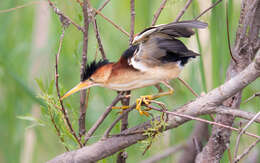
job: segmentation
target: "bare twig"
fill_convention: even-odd
[[[129,37],[130,35],[128,32],[118,25],[112,21],[112,20],[108,18],[104,15],[98,10],[93,7],[92,8],[95,12],[96,13],[98,14],[103,18],[110,23],[116,28]]]
[[[130,0],[130,7],[131,5],[130,12],[131,16],[130,23],[131,21],[130,30],[130,34],[129,42],[130,46],[133,40],[134,35],[135,21],[135,0]]]
[[[188,83],[179,77],[177,79],[187,88],[189,89],[194,96],[198,97],[199,95],[190,87]]]
[[[243,102],[244,103],[246,103],[254,98],[258,96],[260,96],[260,92],[258,92],[254,94],[253,95]]]
[[[218,1],[208,8],[201,13],[201,14],[194,18],[194,20],[197,20],[207,12],[213,8],[223,0],[218,0]]]
[[[56,7],[55,6],[50,0],[48,0],[50,7],[52,7],[55,13],[60,16],[61,23],[62,22],[64,21],[61,19],[65,19],[75,26],[77,29],[83,32],[84,32],[83,28],[79,25],[77,24],[73,21],[60,10]]]
[[[88,16],[91,17],[92,23],[93,23],[94,31],[95,32],[98,45],[99,49],[100,52],[103,60],[107,60],[107,59],[103,46],[103,44],[102,44],[99,32],[96,19],[95,17],[96,13],[93,13],[93,6],[92,8],[91,4],[89,0],[87,0],[87,4],[88,2],[90,12],[88,13],[92,14]]]
[[[83,41],[82,58],[80,72],[80,76],[82,82],[83,80],[84,70],[86,66],[87,58],[88,42],[88,38],[89,20],[88,9],[88,5],[86,1],[86,0],[83,1],[82,12],[83,10],[84,24]],[[86,130],[85,125],[86,109],[86,90],[82,90],[81,92],[80,90],[80,113],[78,122],[79,126],[79,134],[80,138],[85,134]]]
[[[174,22],[178,22],[182,16],[183,16],[185,12],[188,8],[190,5],[192,1],[193,0],[187,0],[187,2],[184,7],[179,13],[175,20],[174,21]]]
[[[123,117],[124,116],[134,109],[136,106],[136,104],[133,105],[129,108],[127,109],[115,120],[114,121],[108,129],[107,128],[104,134],[103,139],[109,138],[108,137],[110,132],[113,128]]]
[[[117,96],[107,108],[106,110],[99,118],[96,122],[89,130],[85,136],[85,139],[84,146],[96,130],[101,124],[111,111],[113,106],[117,104],[122,97],[121,96],[123,95],[119,94]]]
[[[237,156],[239,147],[240,139],[242,135],[246,130],[255,120],[256,119],[259,117],[260,113],[259,111],[247,124],[240,132],[237,138],[235,148],[234,154],[234,158],[238,157]]]
[[[151,157],[146,160],[144,160],[140,163],[155,163],[169,156],[170,155],[176,154],[178,152],[184,149],[185,149],[185,145],[183,144],[179,144],[181,145],[174,146],[169,148],[162,152],[157,152],[159,153]]]
[[[257,144],[258,143],[260,142],[260,139],[258,139],[253,143],[245,150],[244,151],[242,154],[236,157],[234,163],[237,163],[251,151]]]
[[[97,43],[98,41],[99,50],[102,56],[103,60],[106,60],[107,59],[103,46],[103,44],[102,44],[99,32],[96,19],[94,19],[96,18],[92,16],[92,21],[94,29],[94,31],[96,35]]]
[[[110,1],[111,0],[106,0],[102,6],[98,8],[99,11],[103,10],[103,9]]]
[[[54,118],[53,114],[50,112],[50,109],[48,105],[49,114],[50,114],[51,121],[54,127],[61,142],[63,143],[66,150],[66,151],[70,151],[69,150],[67,146],[64,142],[65,142],[63,137],[62,137],[59,129],[58,126],[57,126],[55,121]]]
[[[228,46],[230,54],[231,57],[233,61],[237,64],[237,62],[232,53],[230,40],[229,25],[228,9],[228,0],[226,0],[226,26],[227,34]]]
[[[22,5],[7,9],[1,10],[0,9],[0,13],[5,13],[17,10],[18,9],[24,8],[35,4],[44,3],[41,1],[33,1]]]
[[[57,93],[59,100],[62,110],[63,115],[65,119],[67,126],[68,126],[71,133],[74,137],[78,143],[81,148],[82,146],[82,145],[72,126],[67,113],[66,109],[64,108],[63,101],[62,102],[59,88],[59,83],[58,78],[59,80],[58,66],[60,53],[61,49],[64,36],[65,31],[64,27],[61,35],[60,38],[58,51],[56,56],[55,69],[55,80]]]
[[[151,26],[154,26],[156,23],[159,17],[159,16],[164,8],[167,2],[167,0],[162,0],[162,1],[159,8],[157,10],[155,14],[154,15]]]
[[[194,124],[193,130],[185,144],[185,147],[180,156],[178,160],[178,163],[189,163],[194,162],[195,159],[197,154],[200,153],[200,152],[202,148],[202,142],[206,142],[207,141],[209,137],[208,125],[209,124],[197,121]]]
[[[129,46],[131,46],[134,37],[135,19],[135,0],[130,0],[130,33],[129,42]],[[117,156],[117,163],[125,163],[127,158],[127,154],[126,151],[123,150],[119,152]],[[128,113],[127,113],[122,117],[121,122],[121,132],[127,129],[128,127]],[[130,102],[130,98],[122,98],[121,101],[122,105],[127,106],[129,106]],[[127,91],[126,93],[125,91],[126,96],[130,95],[131,91]],[[124,113],[125,111],[123,110],[122,112]]]

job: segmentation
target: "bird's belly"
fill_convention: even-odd
[[[107,88],[108,86],[108,88],[120,91],[124,91],[136,89],[141,88],[148,86],[154,85],[160,82],[160,80],[150,79],[139,79],[141,80],[137,80],[129,81],[125,83],[111,83],[106,85]]]

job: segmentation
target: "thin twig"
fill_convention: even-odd
[[[81,81],[83,81],[84,71],[84,70],[86,66],[87,58],[88,40],[89,19],[88,10],[88,5],[86,1],[86,0],[83,1],[82,12],[83,10],[84,24],[83,41],[82,58],[80,71],[80,75]],[[79,126],[79,134],[80,138],[85,134],[86,130],[85,125],[86,109],[86,90],[82,90],[80,93],[80,113],[78,122]]]
[[[179,77],[177,79],[186,87],[189,89],[194,96],[198,97],[199,95],[190,87],[188,83]]]
[[[236,158],[238,153],[239,146],[240,140],[242,135],[246,130],[255,120],[256,119],[259,117],[260,113],[259,111],[247,124],[240,132],[237,138],[235,148],[234,154],[234,158]]]
[[[101,124],[111,111],[113,106],[117,104],[122,97],[121,94],[118,94],[114,100],[112,102],[106,109],[106,110],[99,118],[96,122],[89,130],[85,136],[85,139],[84,146],[90,138],[94,133],[96,130]]]
[[[226,0],[226,26],[227,34],[228,46],[230,54],[231,57],[233,61],[237,64],[237,62],[232,53],[230,39],[229,24],[228,9],[228,0]]]
[[[205,10],[203,12],[193,19],[193,20],[197,20],[207,12],[213,8],[219,3],[223,0],[220,0],[218,1],[211,6]]]
[[[100,53],[101,53],[103,60],[107,60],[107,59],[103,46],[103,44],[102,44],[99,32],[96,19],[94,19],[96,18],[92,16],[92,21],[94,29],[95,35],[96,33],[96,37],[98,44]]]
[[[254,94],[253,95],[243,102],[244,103],[246,103],[254,98],[258,96],[260,96],[260,92],[258,92]]]
[[[97,9],[100,11],[110,2],[110,1],[111,0],[106,0],[102,6]]]
[[[110,23],[116,28],[129,37],[130,35],[128,32],[118,25],[116,24],[110,19],[105,16],[98,10],[93,7],[92,8],[95,12],[96,13],[100,15],[102,17],[107,21]]]
[[[59,88],[59,84],[58,79],[59,79],[58,66],[60,53],[63,41],[65,31],[64,27],[61,35],[60,38],[58,51],[56,56],[55,69],[55,80],[57,93],[59,100],[62,110],[63,115],[65,119],[67,126],[68,126],[71,133],[74,137],[78,143],[80,147],[82,147],[82,143],[81,143],[72,126],[67,113],[66,109],[64,108],[63,101],[62,102]]]
[[[129,43],[129,47],[131,47],[134,36],[135,20],[135,0],[130,0],[130,32]],[[125,163],[127,158],[127,152],[124,150],[123,150],[119,152],[117,156],[117,163]],[[127,113],[122,117],[121,122],[121,132],[127,129],[128,127],[128,113]],[[130,98],[124,98],[122,99],[121,100],[121,104],[124,106],[129,106],[130,102]],[[131,91],[124,92],[126,96],[130,95]],[[126,112],[123,109],[122,113]]]
[[[225,125],[215,122],[210,121],[203,119],[195,117],[189,115],[185,115],[180,113],[175,112],[167,111],[163,109],[161,109],[151,105],[148,105],[148,107],[154,110],[155,110],[166,113],[167,114],[171,114],[177,116],[186,118],[198,121],[207,123],[213,125],[219,126],[225,128],[236,131],[236,132],[240,132],[240,129],[235,128],[230,126]],[[248,132],[245,131],[244,134],[255,138],[260,139],[260,136],[256,135],[252,133]]]
[[[73,21],[60,10],[56,7],[55,6],[50,0],[48,0],[50,7],[52,7],[55,13],[60,16],[60,20],[63,22],[62,18],[63,19],[65,19],[75,26],[77,29],[83,32],[84,32],[83,28],[79,25],[77,24]]]
[[[5,13],[17,10],[18,9],[24,8],[32,5],[35,4],[44,3],[41,1],[33,1],[22,5],[7,9],[1,10],[0,9],[0,13]]]
[[[184,144],[180,144],[175,146],[174,146],[167,149],[165,151],[159,152],[155,155],[154,155],[151,157],[141,162],[142,163],[155,163],[171,155],[171,156],[184,149],[185,149],[185,145]]]
[[[134,36],[135,21],[135,0],[131,0],[130,3],[131,8],[130,11],[131,16],[130,23],[131,21],[130,30],[130,34],[129,42],[130,46],[133,40]]]
[[[133,105],[129,108],[127,109],[115,120],[114,121],[111,125],[105,132],[103,138],[104,139],[106,139],[109,135],[110,132],[113,128],[123,117],[124,116],[134,109],[136,106],[136,104]]]
[[[192,1],[193,0],[187,0],[187,2],[184,7],[179,13],[175,20],[174,21],[174,22],[178,22],[180,19],[184,14],[190,5]]]
[[[243,153],[236,157],[234,163],[237,163],[251,151],[257,144],[258,143],[260,142],[260,139],[258,139],[253,143],[245,150],[244,151]]]
[[[64,142],[65,142],[63,137],[61,137],[60,131],[57,125],[56,124],[55,119],[54,121],[54,117],[50,110],[49,105],[48,108],[49,112],[51,120],[51,121],[53,124],[59,138],[62,143],[63,143],[66,150],[66,151],[70,151],[69,150],[67,146]]]
[[[167,2],[167,0],[162,0],[162,1],[159,8],[157,10],[155,14],[154,15],[151,26],[154,26],[156,23],[159,17]]]

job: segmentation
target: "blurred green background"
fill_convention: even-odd
[[[0,10],[8,9],[25,4],[32,3],[26,7],[9,12],[0,12],[0,144],[0,163],[33,162],[44,162],[65,151],[64,147],[60,142],[51,123],[47,123],[43,113],[45,101],[38,97],[43,94],[36,83],[36,79],[44,89],[48,89],[49,94],[56,96],[56,91],[53,86],[55,57],[58,47],[58,42],[62,29],[59,19],[45,1],[17,0],[0,1]],[[194,36],[192,38],[183,40],[190,49],[201,53],[203,57],[195,59],[188,64],[180,76],[188,82],[197,93],[206,92],[216,87],[224,82],[226,70],[229,63],[230,57],[227,42],[227,35],[225,21],[225,3],[221,3],[215,8],[200,19],[210,24],[208,29],[198,31],[198,37]],[[66,30],[59,63],[61,91],[62,95],[80,81],[80,67],[82,47],[82,34],[73,25]],[[188,139],[195,122],[191,121],[178,128],[163,134],[152,146],[150,150],[143,156],[144,144],[139,143],[128,148],[128,162],[139,162],[171,146],[184,142]],[[97,15],[97,21],[105,51],[110,61],[116,61],[128,46],[128,38],[109,23]],[[86,126],[88,130],[116,96],[116,92],[102,88],[91,88],[86,118]],[[128,31],[130,30],[130,2],[126,0],[112,0],[101,12]],[[150,25],[154,14],[160,4],[160,0],[136,0],[136,15],[135,34]],[[159,100],[163,102],[170,108],[174,108],[194,99],[193,95],[178,80],[170,82],[175,89],[175,95],[162,98]],[[81,8],[75,0],[54,0],[56,6],[78,24],[83,25]],[[159,18],[157,24],[166,23],[173,21],[186,2],[182,0],[169,0]],[[240,2],[230,0],[228,4],[229,12],[231,45],[233,45],[240,12]],[[79,92],[64,101],[69,111],[70,118],[76,131],[78,131],[77,122],[79,107]],[[215,1],[192,1],[191,6],[181,20],[188,20],[193,18]],[[88,54],[88,62],[93,61],[97,54],[97,59],[101,59],[92,26],[90,24]],[[117,116],[117,110],[112,112],[88,143],[88,145],[100,139],[105,130]],[[139,116],[136,110],[129,114],[129,128],[151,119],[144,116]],[[260,90],[260,80],[258,79],[244,90],[242,99],[246,99],[254,93]],[[154,86],[132,91],[132,102],[139,96],[157,92]],[[259,99],[254,99],[241,107],[245,110],[255,112],[259,109]],[[163,162],[176,162],[179,158],[181,151],[173,156],[161,161]],[[105,0],[90,0],[95,8],[101,7]],[[112,156],[99,162],[115,162],[116,156]],[[250,139],[244,135],[242,144],[247,145]],[[119,123],[112,132],[116,134],[121,130]],[[259,127],[251,126],[252,132],[259,132]],[[231,149],[234,144],[236,134],[232,134]],[[223,163],[227,161],[226,153],[223,159]],[[154,115],[159,114],[153,111]],[[75,148],[72,143],[71,148]]]

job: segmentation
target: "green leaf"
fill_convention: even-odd
[[[53,93],[54,81],[55,80],[52,80],[48,88],[48,92],[47,90],[48,94],[52,94]]]
[[[44,85],[41,79],[35,79],[37,83],[38,86],[43,93],[46,93],[44,86]]]
[[[17,116],[18,119],[25,120],[33,122],[37,122],[39,121],[35,118],[31,116]]]

